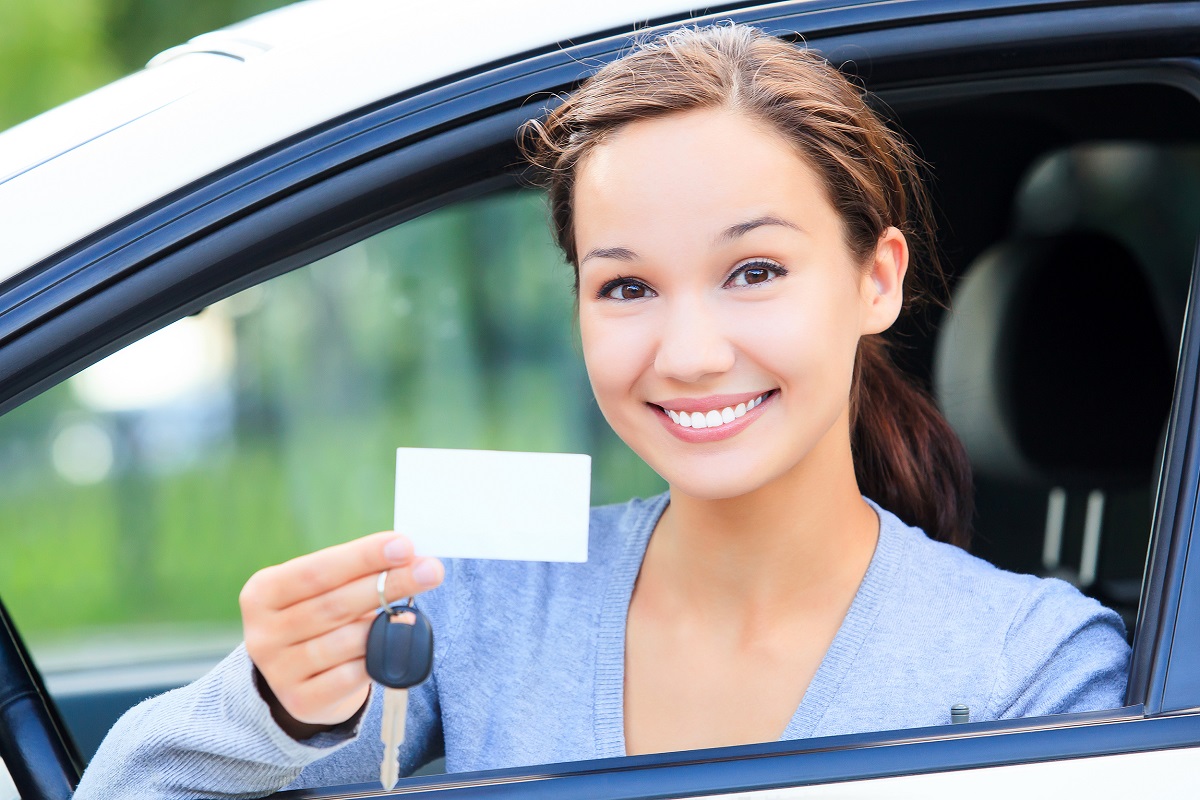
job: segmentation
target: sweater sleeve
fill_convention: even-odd
[[[159,797],[254,797],[269,794],[294,781],[304,767],[354,739],[357,729],[320,734],[302,743],[293,739],[277,725],[254,682],[254,666],[242,645],[208,673],[193,683],[141,703],[122,716],[107,735],[85,773],[74,796],[78,800]]]
[[[1015,612],[997,665],[996,680],[989,704],[989,718],[1017,718],[1118,708],[1124,704],[1130,653],[1120,616],[1060,580],[1040,580]]]
[[[242,645],[207,674],[193,683],[147,700],[125,713],[111,729],[86,770],[74,796],[76,800],[129,800],[147,798],[250,798],[263,796],[285,788],[332,786],[377,781],[382,750],[378,735],[381,723],[381,694],[374,686],[367,709],[355,723],[298,742],[278,726],[254,682],[254,666]],[[442,752],[442,736],[435,678],[411,689],[406,740],[401,756],[401,775],[406,775]]]
[[[147,798],[256,798],[284,789],[377,782],[383,750],[379,735],[382,718],[382,693],[374,686],[366,711],[353,723],[299,742],[279,727],[256,686],[253,663],[242,645],[196,682],[140,703],[121,717],[109,732],[88,767],[74,795],[75,800],[128,800]],[[400,753],[402,776],[445,753],[437,675],[445,667],[452,616],[448,611],[453,586],[427,593],[419,602],[435,628],[435,663],[433,677],[410,690],[405,742]]]

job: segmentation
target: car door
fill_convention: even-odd
[[[65,416],[50,425],[67,471],[94,470],[97,436],[108,436],[110,469],[156,425],[171,432],[166,446],[137,454],[141,465],[106,502],[119,504],[115,529],[137,535],[152,502],[190,493],[207,501],[153,517],[184,531],[262,525],[262,508],[281,508],[303,498],[313,529],[371,522],[371,513],[333,514],[343,494],[322,504],[322,493],[350,469],[364,506],[386,504],[386,490],[360,458],[374,445],[361,399],[413,374],[423,375],[411,399],[473,396],[528,409],[547,396],[570,398],[569,408],[586,406],[587,386],[562,352],[537,350],[548,337],[569,342],[570,319],[543,309],[569,306],[568,287],[529,267],[555,268],[550,242],[535,235],[539,197],[523,182],[513,138],[518,126],[629,43],[622,33],[572,44],[453,78],[329,122],[241,161],[110,226],[0,285],[0,408],[9,420],[46,413],[55,386],[108,355],[118,358],[151,332],[224,325],[225,335],[263,336],[279,357],[256,375],[238,374],[240,397],[269,397],[247,381],[289,387],[248,410],[256,430],[277,430],[301,481],[272,498],[238,500],[245,516],[206,515],[217,502],[235,497],[236,469],[216,485],[170,484],[179,454],[239,438],[220,392],[208,399],[197,432],[112,404],[105,422]],[[633,798],[713,795],[746,797],[905,796],[999,789],[1044,796],[1083,784],[1093,796],[1124,796],[1149,769],[1166,793],[1185,795],[1200,786],[1194,767],[1200,742],[1200,554],[1190,547],[1200,467],[1194,433],[1200,329],[1194,302],[1197,274],[1189,259],[1170,330],[1179,346],[1160,469],[1146,478],[1155,496],[1148,551],[1133,614],[1133,663],[1125,708],[1087,714],[774,743],[464,775],[416,777],[401,785],[403,794]],[[940,171],[961,272],[994,238],[1008,234],[1007,205],[1037,178],[987,166],[1084,163],[1095,142],[1147,148],[1184,166],[1192,154],[1161,149],[1200,144],[1200,74],[1193,40],[1200,23],[1200,4],[1122,4],[916,4],[782,3],[719,14],[807,43],[860,76],[907,128],[929,132],[927,156]],[[42,678],[17,632],[32,608],[61,602],[67,615],[76,601],[47,564],[45,582],[60,588],[5,612],[2,754],[21,797],[66,797],[83,761],[55,701],[72,693]],[[392,421],[414,444],[559,449],[575,446],[603,452],[598,496],[614,499],[657,487],[605,433],[596,415],[534,408],[559,434],[531,438],[528,425],[476,425],[480,407],[466,403],[432,424],[448,434],[428,439]],[[165,585],[183,585],[179,609],[203,592],[221,558],[159,574]],[[70,390],[95,394],[105,363],[117,388],[130,386],[138,364],[121,371],[109,359]],[[421,319],[401,345],[371,330],[372,319]],[[367,785],[295,792],[294,797],[355,797],[373,790]],[[1197,237],[1200,208],[1187,209],[1169,235]],[[327,413],[354,448],[329,455]],[[159,601],[130,577],[124,587],[136,609]],[[266,319],[288,296],[300,296],[287,319]],[[464,295],[455,279],[481,285],[490,302]],[[1116,103],[1138,104],[1136,118],[1111,120]],[[1010,162],[999,156],[1018,150],[1005,127],[1031,134]],[[235,444],[230,464],[257,464]],[[917,347],[910,366],[917,375],[929,366]],[[64,559],[66,575],[86,573],[81,562]],[[48,505],[89,509],[75,496]],[[501,365],[472,377],[486,355]],[[427,361],[450,366],[448,372],[419,372]],[[278,541],[279,552],[320,541]],[[175,338],[167,353],[186,353],[186,338]],[[237,537],[207,545],[234,552]],[[258,553],[233,566],[247,575]],[[1069,121],[1055,117],[1063,108],[1083,110]],[[165,383],[165,367],[156,367],[150,383]],[[137,687],[108,695],[133,700]],[[554,363],[551,377],[530,367]],[[204,386],[184,383],[193,400]]]

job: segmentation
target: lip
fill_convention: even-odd
[[[735,394],[712,395],[703,397],[681,398],[671,399],[653,403],[662,408],[676,411],[701,412],[728,407],[734,407],[742,403],[747,403],[771,390],[760,390]]]
[[[661,404],[649,404],[661,422],[675,438],[690,443],[704,443],[724,440],[736,435],[755,421],[773,401],[778,394],[778,390],[773,389],[766,392],[763,401],[740,417],[731,422],[712,428],[685,428],[675,423],[667,414],[665,409],[669,408],[674,411],[700,412],[727,407],[750,401],[765,393],[761,391],[732,395],[715,395],[698,398],[682,398],[665,401]]]

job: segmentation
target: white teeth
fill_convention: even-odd
[[[746,403],[740,403],[735,407],[727,407],[706,412],[693,412],[666,410],[672,421],[681,426],[687,428],[703,429],[721,426],[743,416],[762,402],[767,394],[763,394]]]

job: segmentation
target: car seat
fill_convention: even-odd
[[[1171,398],[1174,368],[1148,282],[1136,258],[1118,240],[1097,231],[1073,231],[1054,235],[1014,237],[988,248],[966,271],[953,292],[951,306],[934,348],[934,392],[943,412],[964,443],[974,469],[976,490],[975,552],[1005,568],[1065,578],[1120,611],[1132,633],[1149,534],[1158,468],[1158,446]]]

